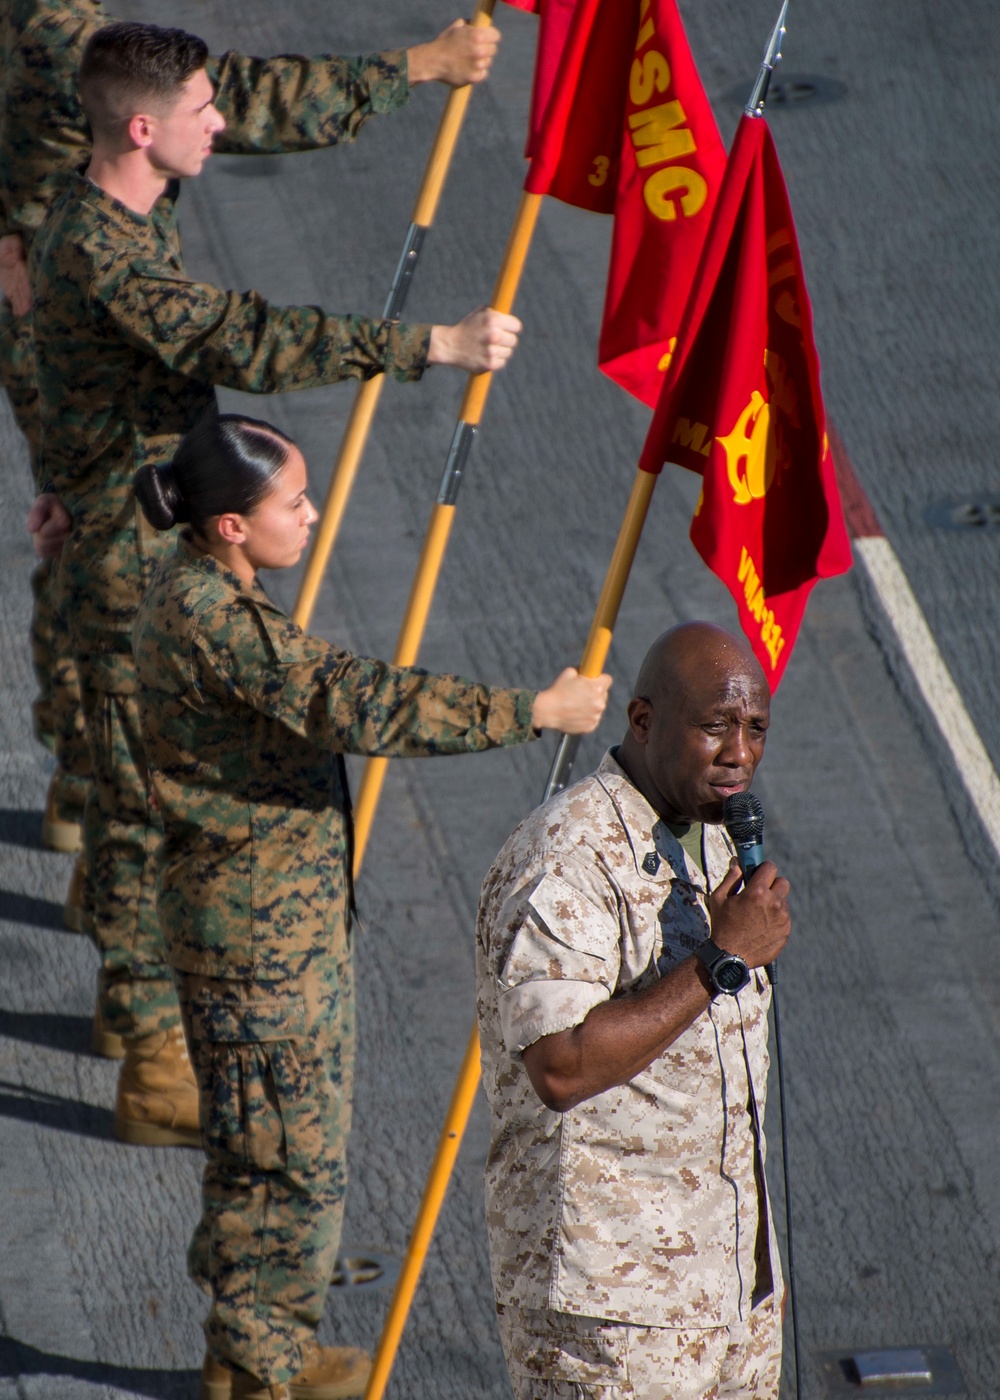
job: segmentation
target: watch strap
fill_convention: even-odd
[[[709,970],[721,959],[730,955],[709,937],[695,949],[695,953],[703,962]]]

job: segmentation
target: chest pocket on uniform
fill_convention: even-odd
[[[183,345],[191,337],[193,322],[204,319],[211,325],[211,308],[205,305],[210,296],[219,299],[218,315],[224,311],[226,295],[216,289],[194,283],[166,260],[135,258],[129,263],[134,276],[132,293],[136,330],[144,337],[150,330],[161,344]]]
[[[290,744],[301,743],[283,720],[285,709],[298,714],[300,706],[294,703],[286,707],[283,698],[287,680],[293,665],[301,660],[301,650],[293,646],[288,633],[293,626],[287,618],[257,605],[255,600],[245,603],[250,617],[248,621],[257,629],[261,647],[261,662],[256,679],[256,688],[264,705],[263,714],[254,715],[251,721],[253,732],[246,737],[262,764],[266,765],[272,782],[279,776],[273,766],[287,756]]]
[[[701,892],[686,880],[677,879],[672,882],[669,893],[658,911],[660,936],[657,966],[661,974],[668,972],[689,956],[710,935],[710,925],[707,913],[703,905]]]

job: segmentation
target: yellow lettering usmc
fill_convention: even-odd
[[[675,221],[679,216],[692,217],[703,208],[708,196],[707,181],[695,170],[671,163],[686,155],[696,154],[697,147],[691,131],[684,125],[687,119],[680,102],[674,99],[647,107],[653,99],[666,93],[672,77],[668,60],[659,50],[648,46],[656,37],[655,21],[650,14],[652,0],[642,0],[635,58],[630,73],[629,93],[632,103],[640,109],[630,114],[628,125],[639,168],[659,166],[643,184],[644,201],[651,214],[662,221]]]

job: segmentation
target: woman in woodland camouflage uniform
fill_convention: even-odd
[[[354,656],[304,633],[269,601],[256,579],[256,569],[288,567],[298,561],[317,515],[306,495],[306,466],[299,450],[276,429],[253,419],[209,414],[184,438],[171,468],[146,467],[136,476],[136,492],[149,520],[159,529],[189,523],[144,596],[134,632],[140,715],[152,789],[166,829],[157,900],[199,1088],[205,1166],[202,1219],[191,1244],[189,1269],[211,1296],[202,1400],[284,1397],[318,1400],[361,1393],[369,1359],[353,1349],[319,1349],[314,1340],[339,1240],[350,1111],[353,1023],[350,948],[352,827],[342,753],[410,756],[470,752],[529,741],[542,727],[587,733],[599,723],[611,678],[587,681],[568,669],[545,691],[498,689]]]

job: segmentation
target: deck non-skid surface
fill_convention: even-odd
[[[976,1400],[1000,1395],[1000,1153],[1000,987],[996,861],[862,572],[819,586],[777,702],[760,784],[770,847],[794,885],[795,934],[780,966],[805,1397],[823,1395],[817,1351],[925,1343],[951,1345]],[[785,51],[788,72],[833,77],[847,86],[839,101],[775,105],[770,116],[793,199],[814,305],[828,407],[989,751],[1000,762],[996,573],[1000,533],[934,530],[923,513],[936,499],[999,493],[997,104],[1000,28],[988,0],[947,8],[920,0],[792,0]],[[0,410],[0,1400],[94,1400],[195,1395],[204,1300],[184,1274],[184,1251],[197,1213],[199,1154],[124,1147],[111,1134],[115,1067],[88,1054],[97,953],[59,920],[71,861],[40,850],[37,834],[48,769],[30,734],[28,471],[6,405]],[[497,683],[542,683],[580,655],[649,416],[594,369],[607,241],[605,222],[553,204],[544,208],[517,304],[526,326],[523,349],[495,385],[469,469],[421,660]],[[514,753],[391,766],[359,890],[360,1064],[344,1242],[354,1249],[403,1253],[473,1014],[473,921],[480,878],[510,828],[540,797],[552,749],[547,740]],[[422,87],[404,113],[372,122],[353,148],[271,160],[218,158],[181,197],[188,263],[198,274],[271,297],[378,314],[392,275],[443,94]],[[313,628],[361,652],[390,656],[462,393],[461,375],[435,369],[420,386],[388,385]],[[410,319],[451,320],[488,299],[518,195],[535,20],[498,4],[506,41],[489,89],[478,92],[407,310]],[[480,1192],[487,1120],[478,1103],[389,1388],[396,1397],[501,1400],[509,1393],[493,1317]],[[190,26],[219,50],[352,52],[424,39],[453,16],[437,2],[127,0],[117,12]],[[581,771],[621,735],[629,683],[647,642],[675,620],[705,616],[733,626],[734,607],[687,541],[696,481],[668,470],[659,485],[610,656],[616,683],[607,721],[581,752]],[[693,44],[727,141],[774,17],[772,0],[682,2]],[[321,495],[354,390],[347,385],[248,405],[296,435]],[[320,1337],[373,1346],[388,1295],[362,1290],[332,1298]],[[769,1113],[771,1177],[781,1204],[776,1093]],[[290,607],[296,579],[269,583]]]

